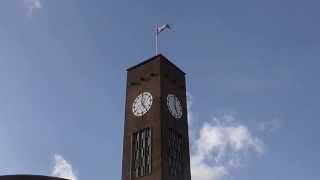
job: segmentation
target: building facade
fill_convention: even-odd
[[[190,164],[187,107],[185,73],[161,54],[159,54],[139,64],[132,67],[127,70],[127,83],[125,111],[123,149],[122,172],[122,180],[191,180],[190,169]]]

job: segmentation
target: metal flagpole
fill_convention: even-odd
[[[155,34],[156,32],[155,37],[156,35],[155,39],[156,37],[156,42],[154,43],[156,43],[155,47],[156,45],[155,49],[156,47],[156,55],[158,55],[158,45],[159,47],[158,38],[159,34],[163,31],[167,29],[171,29],[169,25],[170,24],[165,24],[159,27],[158,23],[156,26],[156,30]]]
[[[158,23],[156,26],[156,32],[155,30],[156,36],[156,56],[158,53]]]

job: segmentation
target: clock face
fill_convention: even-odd
[[[142,92],[144,93],[139,94],[135,99],[132,106],[132,111],[135,116],[142,116],[146,113],[147,113],[150,108],[151,108],[153,100],[151,93],[147,92]]]
[[[167,106],[172,116],[176,118],[181,118],[182,116],[182,106],[180,101],[178,97],[172,94],[169,94],[167,97]]]

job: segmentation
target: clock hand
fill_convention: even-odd
[[[144,104],[144,95],[142,95],[141,102],[141,104],[146,111],[146,106]]]
[[[178,102],[176,105],[177,112],[179,115],[180,117],[181,111],[181,105],[179,101]]]
[[[178,105],[176,101],[175,106],[176,111],[178,114]]]
[[[176,98],[174,98],[174,105],[175,113],[177,114],[176,102]]]

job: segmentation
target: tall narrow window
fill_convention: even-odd
[[[168,155],[169,171],[170,175],[175,176],[177,176],[182,175],[185,170],[186,154],[185,150],[186,150],[185,142],[184,141],[181,135],[173,129],[169,129],[168,138]]]
[[[151,174],[151,145],[152,133],[150,128],[146,128],[134,133],[132,139],[132,150],[133,148],[132,156],[133,154],[132,163],[132,175],[135,177],[139,177],[149,175]]]

